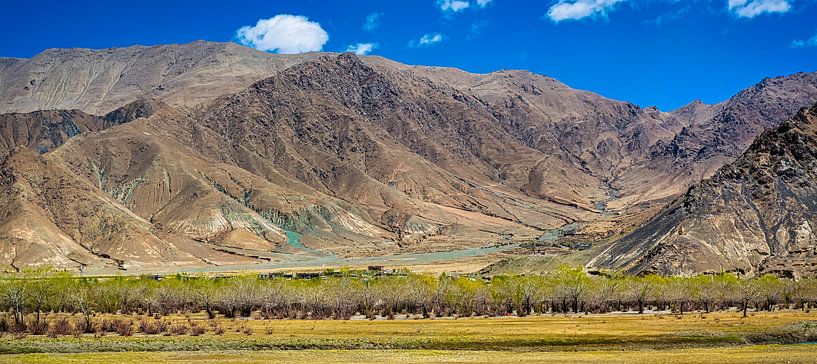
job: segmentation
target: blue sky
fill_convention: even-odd
[[[765,77],[817,70],[817,0],[518,0],[296,1],[143,1],[135,2],[10,1],[4,5],[4,21],[0,23],[0,56],[30,57],[47,48],[64,47],[104,48],[142,44],[184,43],[198,39],[243,42],[260,49],[286,53],[314,50],[367,52],[410,64],[452,66],[475,72],[488,72],[500,69],[525,69],[556,78],[574,87],[645,106],[654,105],[667,111],[699,98],[708,103],[718,102]]]

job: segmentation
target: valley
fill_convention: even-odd
[[[600,262],[620,244],[613,242],[640,227],[678,197],[738,157],[763,130],[787,121],[802,107],[817,103],[817,73],[803,73],[767,79],[717,105],[696,102],[671,112],[641,107],[570,87],[554,79],[524,71],[501,71],[479,75],[450,68],[405,65],[384,58],[339,54],[279,55],[259,52],[230,43],[196,42],[187,44],[95,50],[54,49],[27,60],[4,62],[0,85],[6,98],[0,119],[4,211],[0,218],[0,261],[6,271],[42,265],[97,274],[127,273],[260,271],[296,268],[305,270],[380,265],[424,270],[445,263],[472,271],[529,254],[605,269],[619,266]],[[54,79],[82,84],[79,94],[62,92]],[[121,69],[118,82],[94,70]],[[712,271],[713,264],[693,268],[692,273]],[[753,261],[740,272],[763,269]],[[700,258],[714,263],[719,257]]]

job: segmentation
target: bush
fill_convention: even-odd
[[[74,325],[75,331],[80,334],[85,333],[96,333],[100,330],[99,325],[95,324],[91,319],[87,319],[84,317],[80,317],[82,318],[77,319]]]
[[[20,324],[16,323],[11,323],[9,328],[9,332],[17,334],[24,333],[26,330],[26,325],[21,323]]]
[[[139,325],[139,331],[145,334],[154,335],[163,333],[167,330],[168,326],[167,322],[160,320],[153,320],[151,321],[143,319]]]
[[[54,338],[60,335],[71,335],[75,331],[68,319],[63,317],[51,323],[47,333],[47,337]]]
[[[213,330],[214,334],[219,335],[223,335],[225,331],[223,327],[219,325],[218,325],[213,328]]]
[[[179,324],[175,324],[170,326],[169,332],[172,334],[177,335],[183,335],[187,333],[188,332],[188,328],[185,324],[181,323]]]
[[[115,332],[117,323],[121,320],[117,319],[113,320],[107,320],[103,319],[100,325],[100,331],[105,332],[103,333],[111,332]]]
[[[48,322],[44,319],[38,322],[35,320],[30,320],[27,324],[27,329],[30,334],[37,335],[42,335],[46,334],[49,328]]]
[[[189,334],[192,336],[198,336],[203,334],[207,331],[206,330],[204,327],[193,324],[194,325],[190,327]]]
[[[116,322],[115,327],[115,331],[118,335],[123,336],[131,336],[133,333],[133,325],[131,321],[119,320],[115,320]]]

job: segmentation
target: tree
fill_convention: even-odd
[[[763,304],[767,311],[773,311],[783,287],[783,283],[777,276],[769,274],[765,275],[761,276],[754,279],[758,286],[758,294],[759,298],[763,299]]]
[[[715,275],[699,275],[691,278],[690,294],[702,305],[706,313],[710,312],[718,301],[724,299],[730,285],[736,278],[732,275],[723,273]]]
[[[668,297],[675,307],[679,314],[683,315],[685,305],[692,299],[695,286],[691,279],[680,277],[669,277],[665,282]]]
[[[561,291],[563,295],[571,301],[572,305],[572,309],[574,313],[578,312],[580,303],[589,289],[592,282],[585,272],[580,268],[565,266],[563,266],[557,269],[556,274],[557,290]]]
[[[743,317],[747,317],[747,314],[749,302],[753,301],[761,292],[761,286],[757,279],[740,279],[734,287],[734,293],[737,301],[741,302],[742,306]]]
[[[23,285],[27,286],[25,290],[24,299],[25,303],[31,310],[35,312],[35,320],[36,324],[40,324],[40,315],[47,300],[51,297],[54,290],[54,283],[51,278],[53,277],[53,270],[49,267],[42,267],[23,271]]]
[[[655,287],[655,277],[630,277],[627,281],[626,288],[626,292],[628,292],[629,299],[637,304],[639,314],[644,314],[644,307],[648,299],[652,293]]]
[[[190,280],[191,290],[191,297],[201,310],[202,309],[206,312],[208,319],[212,319],[216,317],[215,308],[218,290],[221,288],[217,281],[215,280],[204,278]]]
[[[83,320],[84,327],[81,328],[83,332],[92,332],[92,325],[91,316],[93,312],[93,307],[96,297],[94,297],[94,286],[95,280],[85,279],[80,279],[71,288],[69,298],[75,312],[79,312],[83,315],[84,321]]]
[[[616,302],[621,302],[625,286],[625,281],[622,275],[618,274],[608,277],[601,277],[595,280],[591,290],[594,296],[594,300],[601,310],[603,312],[608,312],[615,309],[620,310],[622,307],[614,307]]]
[[[24,306],[28,292],[28,286],[23,278],[15,276],[5,278],[2,293],[2,299],[4,306],[8,307],[13,313],[14,320],[16,325],[21,326],[23,325]]]

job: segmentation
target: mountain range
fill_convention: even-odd
[[[573,238],[593,242],[600,253],[587,267],[670,274],[720,270],[749,272],[809,270],[814,184],[803,151],[810,151],[810,111],[797,111],[817,103],[817,73],[803,73],[766,79],[717,105],[696,101],[670,113],[571,88],[554,79],[524,71],[505,70],[479,75],[450,68],[403,65],[385,58],[325,53],[282,55],[260,52],[231,43],[196,42],[188,44],[104,49],[51,49],[29,59],[0,58],[0,241],[0,266],[9,271],[43,263],[66,269],[139,270],[155,267],[249,266],[310,256],[363,257],[442,251],[544,240],[570,225]],[[752,220],[726,227],[727,221],[746,217],[747,207],[759,209]]]

